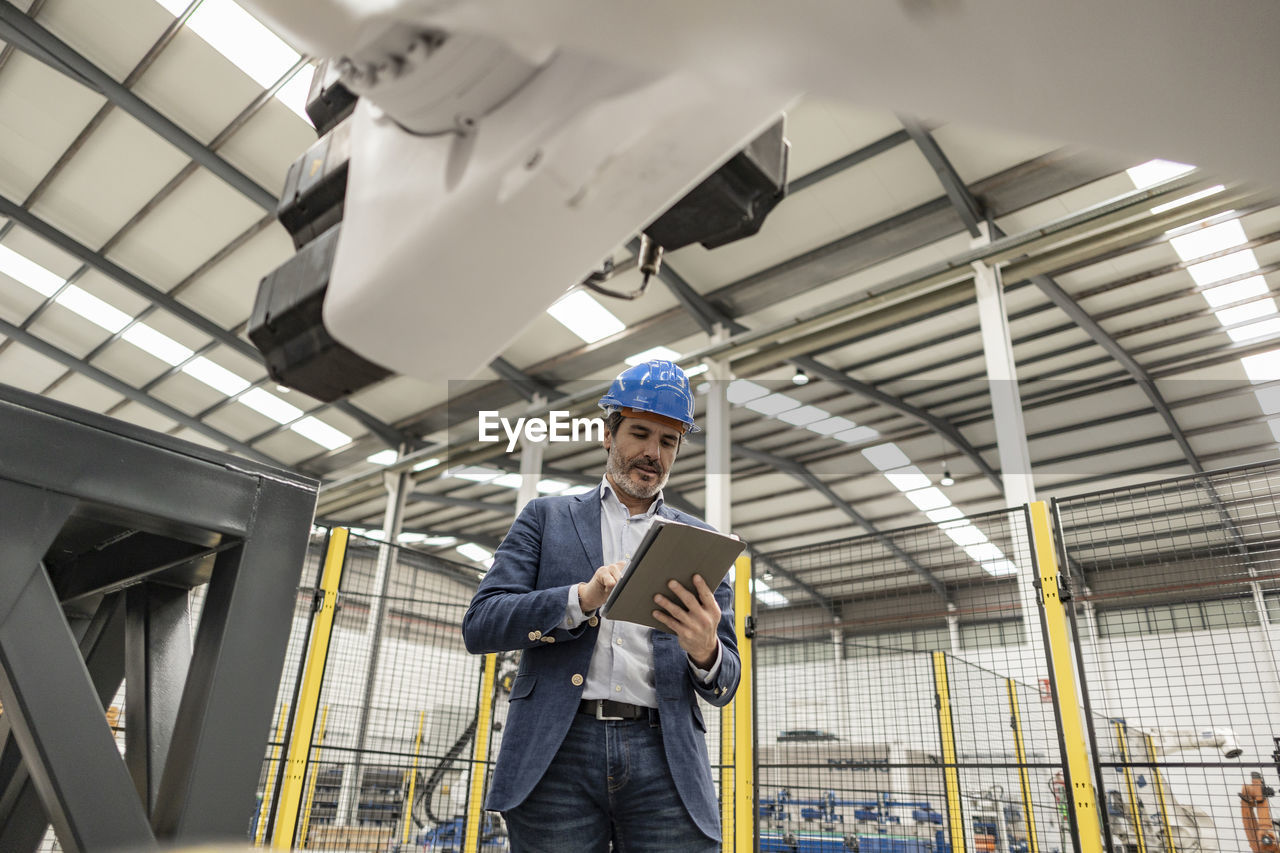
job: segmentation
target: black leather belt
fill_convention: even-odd
[[[580,701],[579,713],[587,714],[602,720],[627,720],[656,719],[657,709],[611,700],[597,699],[587,700]]]

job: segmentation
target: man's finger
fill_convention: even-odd
[[[714,602],[714,594],[700,574],[694,574],[693,581],[698,596],[704,603]]]
[[[700,603],[693,593],[677,581],[673,580],[668,583],[669,589],[679,598],[686,610],[691,610],[700,605]]]

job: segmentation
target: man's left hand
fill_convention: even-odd
[[[700,575],[693,575],[694,589],[693,593],[674,579],[668,585],[672,592],[672,597],[656,595],[654,601],[661,609],[653,611],[653,616],[660,622],[673,630],[680,644],[695,665],[701,669],[707,670],[715,663],[718,646],[717,628],[721,617],[721,611],[712,591]]]

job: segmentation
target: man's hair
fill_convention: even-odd
[[[606,420],[606,427],[610,435],[616,439],[618,430],[626,416],[621,411],[613,410],[608,413]],[[682,446],[684,437],[682,433],[678,439],[677,450]]]

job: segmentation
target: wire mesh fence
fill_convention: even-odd
[[[293,845],[302,849],[381,851],[419,847],[460,833],[465,815],[481,661],[466,652],[460,634],[461,619],[475,587],[475,570],[406,548],[353,536],[349,540],[309,755]],[[310,601],[310,589],[299,596]]]
[[[961,850],[1019,853],[1068,849],[1060,802],[1064,796],[1058,729],[1049,696],[1025,513],[1020,510],[976,516],[758,556],[755,562],[758,626],[756,635],[759,834],[761,851],[850,850],[904,853]]]
[[[1269,812],[1267,787],[1279,781],[1276,750],[1280,733],[1280,689],[1273,621],[1280,617],[1280,497],[1280,465],[1266,463],[1105,492],[1054,502],[1064,560],[1075,595],[1070,608],[1093,735],[1105,843],[1114,851],[1259,851],[1276,848]]]

